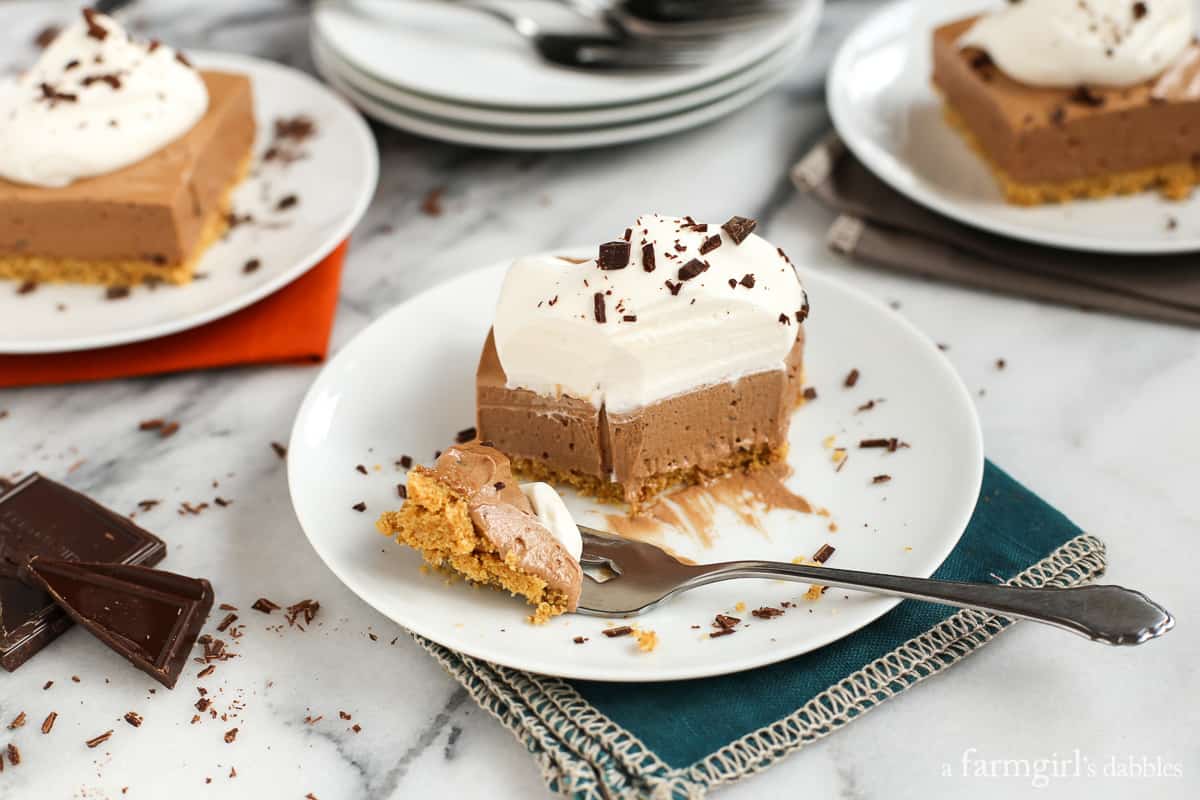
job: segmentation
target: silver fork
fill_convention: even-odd
[[[684,4],[673,0],[620,0],[610,3],[600,3],[593,0],[556,0],[589,19],[609,26],[626,36],[663,39],[699,39],[722,36],[779,21],[780,17],[794,13],[799,5],[815,0],[741,0],[735,3],[728,0],[685,0]]]
[[[711,583],[738,578],[780,579],[863,590],[870,592],[980,610],[1044,623],[1111,645],[1136,645],[1163,635],[1175,625],[1171,614],[1140,592],[1113,585],[1094,585],[1070,588],[1026,588],[1002,585],[945,581],[778,562],[749,560],[700,565],[683,564],[652,545],[617,538],[586,526],[579,526],[583,541],[581,564],[590,578],[584,581],[578,612],[598,616],[630,616],[640,614],[679,593]],[[602,582],[594,579],[590,573],[607,568],[614,574]]]
[[[506,24],[529,43],[544,61],[569,68],[604,71],[677,69],[703,65],[712,58],[713,45],[690,39],[666,43],[616,34],[561,33],[543,30],[541,24],[531,17],[507,11],[490,5],[454,0],[439,0],[444,3],[463,10],[485,14]],[[322,0],[323,4],[366,18],[377,24],[395,24],[394,20],[371,12],[350,0]]]

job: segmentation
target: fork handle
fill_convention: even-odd
[[[865,590],[876,593],[986,611],[1008,617],[1027,619],[1068,630],[1093,640],[1115,645],[1135,645],[1161,635],[1174,626],[1172,614],[1140,592],[1113,585],[1094,585],[1072,588],[1025,588],[1003,585],[947,581],[764,561],[737,561],[702,566],[698,574],[688,581],[688,588],[733,578],[770,578]]]

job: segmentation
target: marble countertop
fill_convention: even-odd
[[[1192,330],[967,291],[860,268],[827,254],[822,239],[830,217],[791,188],[786,170],[828,126],[820,79],[838,41],[873,4],[832,0],[815,49],[785,84],[734,117],[674,138],[625,147],[566,154],[505,154],[439,144],[377,127],[383,171],[375,202],[356,232],[344,276],[333,345],[335,351],[381,313],[426,286],[505,256],[600,239],[644,210],[676,211],[707,219],[749,214],[795,259],[818,265],[888,301],[940,343],[975,394],[989,456],[1109,545],[1110,581],[1145,589],[1183,618],[1176,632],[1144,649],[1109,649],[1030,624],[1019,625],[982,653],[762,774],[718,793],[722,797],[1014,797],[1039,793],[1030,777],[963,777],[962,758],[1134,760],[1179,765],[1179,777],[1063,777],[1049,783],[1055,797],[1123,798],[1133,793],[1182,798],[1200,795],[1200,635],[1188,622],[1200,604],[1193,568],[1200,563],[1200,514],[1196,510],[1200,433],[1195,404],[1200,380],[1200,334]],[[0,475],[36,469],[127,512],[145,497],[164,501],[138,519],[170,543],[166,567],[212,578],[219,600],[241,607],[245,632],[205,684],[220,716],[191,723],[197,698],[192,679],[167,692],[74,629],[14,674],[0,673],[0,723],[27,712],[24,729],[0,728],[0,744],[16,742],[23,762],[0,773],[0,798],[238,797],[404,798],[441,796],[546,797],[534,761],[399,629],[343,588],[307,545],[290,508],[284,466],[269,444],[287,439],[293,415],[318,368],[281,366],[0,392]],[[239,50],[308,68],[305,3],[258,1],[138,2],[126,13],[135,28],[186,47]],[[0,4],[5,60],[23,60],[38,19],[69,15],[72,3]],[[321,614],[305,632],[245,613],[259,595],[282,601],[320,600]],[[182,427],[169,441],[137,432],[139,419],[177,419]],[[235,502],[193,517],[175,512],[181,501],[211,500],[216,493]],[[422,197],[443,187],[443,214],[421,213]],[[82,743],[110,728],[113,739],[93,750]],[[59,715],[51,735],[40,734],[41,720],[52,710]],[[121,719],[130,710],[145,717],[137,731]]]

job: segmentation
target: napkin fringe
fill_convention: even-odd
[[[712,787],[730,783],[767,768],[785,756],[824,737],[910,687],[940,673],[985,644],[1013,623],[1012,619],[974,610],[962,610],[835,684],[785,718],[738,739],[691,766],[673,770],[636,737],[591,705],[566,680],[509,669],[456,653],[414,634],[414,638],[491,714],[529,750],[550,790],[583,800],[650,797],[654,800],[699,799]],[[1008,585],[1066,587],[1086,583],[1103,573],[1106,567],[1105,545],[1098,538],[1083,533],[1009,580]]]

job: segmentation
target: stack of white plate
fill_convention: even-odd
[[[822,0],[796,0],[794,9],[773,23],[749,30],[732,32],[715,43],[711,59],[703,66],[667,71],[609,73],[562,68],[542,61],[529,43],[502,22],[451,3],[351,0],[319,7],[314,14],[311,42],[315,62],[323,77],[368,115],[392,126],[421,135],[462,144],[508,149],[569,149],[616,144],[655,137],[696,126],[730,113],[760,96],[783,77],[811,42],[819,22]],[[547,29],[581,24],[553,3],[523,4],[528,14],[548,14]]]

